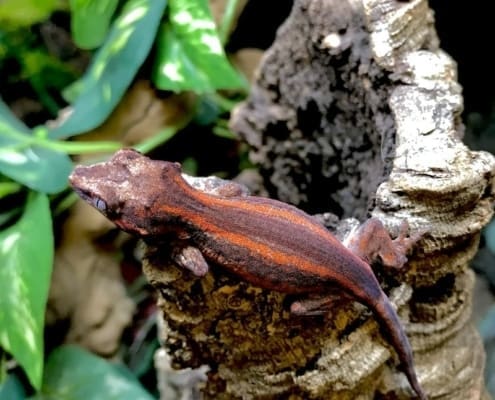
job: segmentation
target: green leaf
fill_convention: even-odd
[[[67,185],[67,177],[72,169],[71,159],[66,154],[43,147],[36,143],[44,142],[35,138],[27,127],[12,114],[5,104],[0,99],[0,173],[32,189],[46,193],[56,193],[64,189]]]
[[[166,0],[129,0],[125,5],[120,15],[114,22],[107,39],[95,56],[88,70],[77,87],[82,88],[72,107],[71,113],[67,119],[49,133],[50,138],[63,138],[86,132],[100,125],[115,107],[131,83],[136,73],[148,54],[154,39],[166,4]]]
[[[20,63],[19,80],[26,80],[26,78],[36,94],[35,100],[41,101],[41,105],[49,111],[52,116],[56,116],[61,107],[58,102],[57,97],[53,95],[59,92],[77,77],[76,71],[69,64],[57,59],[54,55],[50,54],[43,48],[22,48],[15,52],[17,60]]]
[[[0,180],[0,199],[7,196],[15,193],[21,190],[23,186],[15,182],[6,181],[8,182],[1,182]]]
[[[65,399],[78,400],[98,400],[102,399],[109,400],[153,400],[152,396],[144,390],[138,381],[126,368],[113,364],[82,349],[74,346],[65,346],[56,349],[50,355],[46,364],[42,391],[31,400],[39,400]]]
[[[206,0],[169,0],[169,20],[161,26],[158,36],[158,52],[153,74],[153,80],[160,89],[169,90],[177,92],[189,90],[199,93],[209,92],[218,89],[227,89],[246,88],[246,83],[227,60],[219,38]]]
[[[0,399],[17,400],[24,400],[26,397],[24,389],[20,381],[15,375],[9,374],[4,382],[0,386]]]
[[[31,192],[23,214],[19,221],[14,225],[0,233],[0,258],[3,262],[0,266],[0,346],[11,354],[19,363],[26,373],[32,385],[37,389],[41,388],[43,361],[43,328],[46,303],[53,260],[53,243],[52,224],[48,198],[41,193]]]
[[[194,118],[194,122],[201,126],[204,126],[212,124],[221,116],[222,110],[219,104],[212,97],[207,94],[200,96],[197,102],[196,111]]]
[[[0,25],[9,24],[16,27],[32,25],[33,24],[44,20],[54,11],[61,8],[62,2],[59,0],[2,0],[0,3]]]
[[[118,0],[70,0],[71,16],[71,24],[72,36],[76,44],[83,49],[92,49],[101,45],[107,34],[112,16],[118,4]]]
[[[65,101],[69,103],[74,103],[77,99],[84,91],[84,83],[83,79],[79,79],[66,86],[61,92],[62,96]]]
[[[495,254],[495,220],[493,220],[485,227],[484,234],[487,246],[492,254]]]

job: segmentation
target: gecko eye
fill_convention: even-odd
[[[98,209],[99,211],[103,212],[107,210],[107,205],[105,201],[100,198],[95,198],[93,202],[94,207]]]

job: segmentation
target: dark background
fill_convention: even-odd
[[[494,68],[491,52],[495,47],[493,43],[495,36],[491,31],[494,27],[493,15],[490,2],[476,2],[477,7],[471,7],[471,3],[458,1],[430,0],[430,7],[435,11],[436,29],[441,41],[441,47],[458,62],[459,81],[464,88],[465,108],[465,113],[476,111],[482,113],[490,112],[493,101],[495,85]],[[239,22],[237,30],[231,38],[229,45],[230,50],[245,47],[252,47],[266,49],[273,40],[277,29],[290,12],[293,2],[285,0],[275,0],[268,2],[264,0],[250,0]],[[256,29],[251,28],[256,25]]]

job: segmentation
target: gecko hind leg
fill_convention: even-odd
[[[341,291],[336,290],[322,295],[312,295],[300,300],[294,301],[289,308],[292,314],[300,316],[314,316],[325,315],[338,308],[343,304],[347,303],[353,299],[350,296]]]
[[[371,218],[360,227],[350,240],[347,247],[355,254],[369,264],[379,261],[386,267],[398,269],[402,268],[407,261],[407,254],[412,248],[422,237],[427,231],[420,231],[410,235],[408,234],[409,228],[408,222],[405,220],[401,223],[398,236],[392,240],[389,233],[380,220],[376,218]]]

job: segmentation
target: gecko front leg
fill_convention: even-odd
[[[193,177],[186,174],[182,174],[183,178],[192,186],[201,191],[213,195],[224,197],[243,197],[249,195],[249,190],[244,185],[231,181],[222,179],[214,176],[206,177]],[[209,267],[203,255],[199,249],[187,243],[187,241],[176,240],[170,243],[171,253],[171,258],[177,265],[190,271],[197,277],[203,277],[208,272]]]
[[[171,258],[177,265],[190,271],[197,277],[203,277],[208,272],[209,268],[208,264],[205,259],[200,250],[197,248],[188,244],[182,243],[177,241],[172,244]]]

